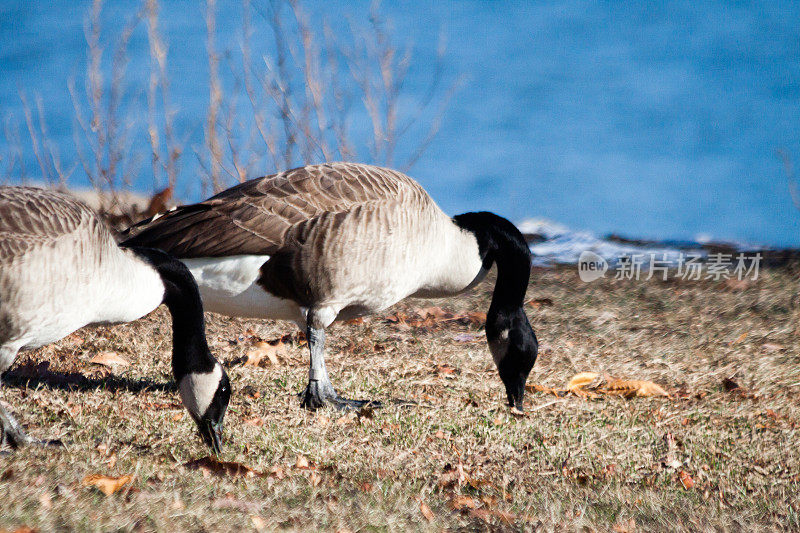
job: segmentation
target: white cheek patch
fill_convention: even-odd
[[[201,418],[205,413],[214,397],[220,382],[222,375],[222,367],[217,363],[212,371],[205,373],[192,373],[185,376],[179,381],[179,389],[180,395],[185,406],[195,418]]]

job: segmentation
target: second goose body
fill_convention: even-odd
[[[196,422],[206,443],[218,453],[222,422],[230,396],[230,384],[224,370],[211,354],[206,343],[202,303],[193,277],[183,264],[158,249],[120,249],[108,228],[88,207],[68,195],[43,189],[24,187],[0,187],[0,372],[5,371],[13,362],[18,352],[51,343],[88,324],[128,322],[144,316],[164,302],[172,315],[173,345],[173,370],[183,402]],[[32,442],[12,416],[0,406],[0,437],[15,446]]]
[[[245,182],[200,203],[181,207],[135,226],[124,245],[156,247],[182,259],[197,280],[206,310],[237,316],[291,320],[307,332],[311,358],[309,383],[303,395],[303,404],[314,409],[327,401],[338,406],[354,406],[362,403],[340,398],[330,383],[323,359],[324,329],[335,320],[378,312],[408,296],[437,297],[459,293],[479,282],[494,262],[498,264],[498,279],[486,324],[487,338],[511,405],[521,409],[525,382],[536,358],[537,341],[522,308],[530,272],[530,254],[521,233],[508,221],[490,213],[470,213],[451,218],[444,213],[417,182],[399,172],[373,166],[345,163],[308,166]]]

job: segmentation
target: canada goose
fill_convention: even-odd
[[[120,248],[108,228],[88,207],[68,195],[38,188],[8,186],[0,188],[0,374],[12,364],[19,350],[38,347],[55,341],[88,324],[118,323],[135,320],[149,313],[164,302],[172,315],[173,347],[172,368],[184,404],[197,424],[202,438],[218,454],[223,420],[230,396],[230,384],[225,371],[211,354],[206,341],[202,303],[194,280],[184,265],[162,251],[152,249]],[[15,447],[38,442],[25,434],[14,418],[0,404],[0,438]]]
[[[402,173],[379,167],[344,162],[303,167],[241,183],[201,203],[178,208],[135,225],[123,245],[155,247],[168,252],[184,261],[197,281],[206,310],[234,316],[292,320],[307,331],[310,359],[309,383],[302,395],[302,405],[314,409],[327,401],[339,407],[357,407],[365,403],[339,398],[328,377],[323,356],[324,330],[332,321],[380,311],[408,296],[438,297],[460,293],[481,281],[494,261],[499,269],[485,328],[489,347],[506,390],[509,405],[522,411],[524,386],[537,355],[538,343],[522,307],[531,269],[530,251],[520,232],[510,221],[488,212],[468,213],[449,218],[418,183]]]

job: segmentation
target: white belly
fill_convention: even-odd
[[[295,321],[299,325],[304,324],[307,311],[292,301],[276,297],[268,293],[256,283],[260,273],[260,268],[270,257],[242,255],[216,258],[202,258],[182,259],[194,277],[198,285],[205,310],[231,316]]]

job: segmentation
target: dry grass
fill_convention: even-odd
[[[529,382],[561,387],[575,372],[590,370],[628,378],[651,379],[665,386],[674,397],[641,399],[557,397],[540,393],[528,396],[528,417],[513,417],[503,404],[504,394],[484,342],[459,342],[475,328],[452,323],[432,329],[402,329],[380,317],[330,328],[329,370],[341,393],[351,397],[413,400],[417,405],[390,404],[368,416],[343,415],[326,409],[315,414],[302,411],[294,394],[306,382],[306,351],[293,342],[277,366],[230,365],[235,392],[227,420],[225,458],[271,474],[267,477],[216,477],[181,465],[206,453],[169,380],[169,319],[162,310],[132,325],[85,330],[57,344],[19,358],[3,392],[34,436],[63,438],[65,449],[27,450],[0,457],[1,528],[165,530],[312,529],[386,530],[411,529],[524,529],[671,530],[800,528],[798,422],[800,418],[800,349],[796,274],[773,271],[747,286],[707,282],[579,282],[573,269],[535,271],[528,297],[540,300],[528,309],[543,348]],[[209,338],[215,352],[230,364],[251,350],[253,332],[270,339],[292,331],[288,324],[250,322],[210,316]],[[472,294],[440,302],[404,302],[399,309],[438,305],[455,311],[486,310],[491,286],[484,283]],[[130,487],[108,497],[80,484],[85,475],[136,475]],[[114,350],[134,362],[125,372],[107,377],[87,360],[101,350]],[[729,377],[741,387],[727,392],[721,382]],[[453,504],[475,505],[477,510],[451,510]],[[311,468],[296,468],[299,455],[308,460]],[[685,489],[680,476],[689,475],[695,486]],[[421,502],[430,508],[429,519],[421,513]]]

